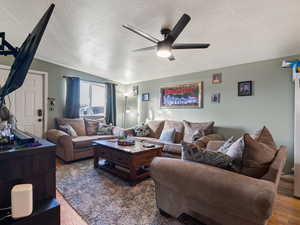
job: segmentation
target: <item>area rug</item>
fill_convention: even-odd
[[[82,217],[89,225],[181,225],[183,224],[173,218],[162,216],[157,209],[155,199],[155,189],[153,179],[148,179],[132,187],[120,179],[103,171],[93,169],[93,160],[86,160],[70,164],[66,164],[57,169],[57,188],[69,203]]]

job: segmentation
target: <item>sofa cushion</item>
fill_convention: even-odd
[[[173,128],[174,128],[176,132],[175,135],[175,143],[179,143],[183,140],[184,132],[184,126],[182,122],[178,121],[165,120],[164,126],[163,130],[169,130]]]
[[[175,139],[176,132],[175,128],[170,128],[172,129],[163,129],[163,130],[159,139],[162,141],[167,142],[174,143]]]
[[[205,136],[204,136],[194,142],[194,143],[198,145],[202,148],[206,148],[208,143],[211,141],[222,141],[224,140],[224,136],[220,134],[210,134]]]
[[[74,119],[64,118],[56,118],[57,127],[59,127],[59,125],[63,125],[68,124],[72,126],[72,127],[76,132],[78,136],[86,136],[86,132],[84,120],[79,118]]]
[[[103,140],[116,138],[115,136],[111,135],[101,135],[103,136],[97,135],[93,135],[95,136],[83,136],[72,138],[72,144],[73,142],[74,149],[83,148],[91,146],[93,141],[98,140]]]
[[[245,147],[243,155],[242,164],[242,174],[253,177],[258,178],[260,178],[266,173],[276,154],[277,150],[270,147],[264,143],[258,141],[254,139],[249,135],[245,133],[244,137],[244,141]]]
[[[193,139],[193,135],[194,135],[196,131],[201,132],[203,136],[214,133],[213,132],[214,123],[213,121],[207,122],[201,122],[197,123],[195,122],[191,122],[183,120],[184,128],[184,135],[183,140],[186,142],[190,142],[194,141]]]
[[[159,138],[164,127],[164,121],[162,120],[152,120],[154,121],[149,121],[147,124],[151,131],[149,137],[155,138]]]
[[[86,129],[86,133],[89,137],[91,135],[95,135],[97,134],[98,124],[101,123],[105,124],[106,123],[105,119],[84,119]]]
[[[162,151],[166,153],[174,154],[179,155],[181,155],[182,151],[182,147],[181,144],[177,144],[173,143],[171,144],[165,144]]]

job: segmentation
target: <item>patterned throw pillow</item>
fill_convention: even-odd
[[[63,124],[65,125],[59,125],[59,130],[61,130],[65,132],[66,133],[71,136],[76,137],[78,136],[76,132],[71,125],[67,124]]]
[[[205,132],[202,130],[197,130],[193,133],[192,137],[192,141],[195,141],[199,139],[204,136],[205,136]]]
[[[167,142],[174,143],[175,139],[175,136],[176,132],[175,128],[171,128],[173,129],[164,129],[161,134],[160,139],[161,140]]]
[[[97,135],[112,135],[113,133],[113,128],[112,126],[101,123],[99,123],[97,131]]]
[[[230,147],[234,142],[234,138],[235,140],[234,136],[230,137],[218,150],[218,152],[221,152],[225,154],[227,153]]]
[[[137,137],[146,137],[150,135],[151,131],[151,130],[148,125],[140,125],[142,126],[138,126],[134,127],[134,132]]]
[[[221,152],[208,151],[204,150],[199,150],[199,148],[195,145],[183,142],[182,145],[182,159],[185,160],[202,163],[228,170],[234,170],[233,163],[233,159],[225,154]]]

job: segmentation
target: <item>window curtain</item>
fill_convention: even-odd
[[[67,77],[66,80],[66,84],[67,92],[66,97],[65,116],[67,118],[79,118],[80,104],[80,78],[76,77]]]
[[[107,83],[106,86],[106,120],[107,124],[111,124],[115,126],[116,124],[116,85],[111,83]]]

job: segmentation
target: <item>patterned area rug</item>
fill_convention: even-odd
[[[148,179],[132,187],[118,178],[103,171],[93,169],[93,160],[87,160],[78,162],[67,164],[57,169],[57,188],[71,205],[83,218],[89,225],[181,225],[182,223],[173,218],[161,216],[156,206],[155,197],[155,189],[153,179]]]

